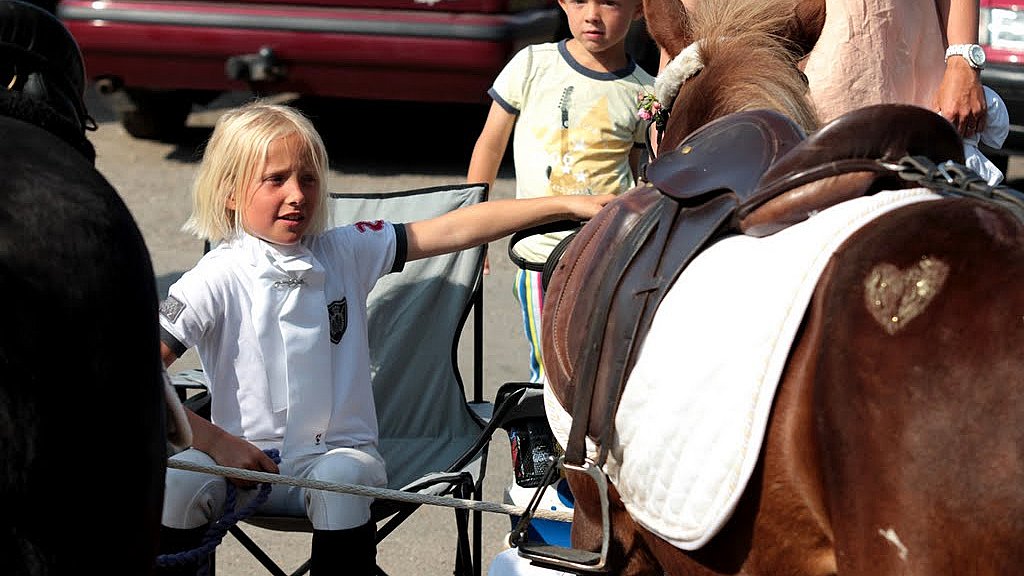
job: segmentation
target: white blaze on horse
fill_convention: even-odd
[[[153,571],[162,505],[165,464],[169,446],[189,443],[189,430],[175,396],[169,395],[158,351],[157,290],[148,252],[133,218],[116,192],[93,165],[95,151],[84,134],[90,119],[83,102],[85,76],[80,53],[72,37],[52,14],[26,2],[0,1],[0,71],[6,91],[0,91],[0,296],[4,309],[4,328],[0,343],[0,575],[69,575],[89,571],[137,576]]]
[[[701,14],[676,32],[699,39],[699,69],[679,86],[658,155],[647,170],[649,183],[623,194],[578,232],[551,275],[542,321],[550,422],[566,447],[566,473],[576,498],[571,551],[522,545],[521,553],[542,564],[585,573],[598,567],[616,574],[1007,574],[1024,563],[1019,527],[1024,520],[1024,404],[1022,396],[1024,309],[1024,194],[990,186],[963,167],[963,144],[950,124],[930,111],[912,106],[882,105],[857,110],[818,129],[797,67],[802,44],[779,42],[793,16],[790,4],[702,1]]]

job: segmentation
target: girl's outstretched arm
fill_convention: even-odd
[[[414,260],[464,249],[487,243],[512,234],[517,231],[560,220],[588,220],[598,213],[601,208],[616,196],[610,194],[596,196],[573,195],[528,199],[513,199],[493,200],[462,208],[434,218],[407,224],[408,246],[407,260]]]

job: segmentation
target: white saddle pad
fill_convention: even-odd
[[[805,222],[764,238],[737,236],[726,238],[707,249],[687,267],[660,305],[623,394],[616,418],[616,440],[604,469],[618,489],[628,511],[641,524],[681,549],[696,550],[708,542],[728,519],[737,504],[757,460],[773,397],[792,343],[818,279],[835,249],[860,227],[887,211],[938,196],[922,188],[886,192],[845,202],[814,215]],[[564,446],[572,420],[547,390],[545,396],[548,417],[557,440]]]

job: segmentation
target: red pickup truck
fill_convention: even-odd
[[[1006,141],[1000,151],[983,148],[984,154],[1006,173],[1009,156],[1024,154],[1024,5],[1017,0],[981,0],[979,42],[986,50],[986,66],[981,72],[982,83],[993,89],[1005,102],[1010,122],[1010,131]]]
[[[160,138],[172,136],[183,128],[193,104],[205,104],[226,91],[250,91],[266,94],[293,92],[305,96],[433,102],[488,103],[486,91],[508,59],[525,44],[553,41],[566,36],[563,13],[553,0],[66,0],[58,4],[58,15],[80,44],[89,77],[101,93],[108,95],[125,128],[135,137]]]

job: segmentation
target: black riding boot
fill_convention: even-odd
[[[177,529],[161,526],[160,532],[159,555],[173,555],[197,549],[201,545],[202,540],[208,529],[208,524],[199,527],[190,529]],[[194,576],[202,565],[210,560],[209,557],[197,562],[187,562],[180,564],[157,566],[154,572],[154,576]]]
[[[314,530],[312,539],[310,576],[373,576],[377,573],[376,560],[376,525],[372,521],[356,528],[341,530]]]

